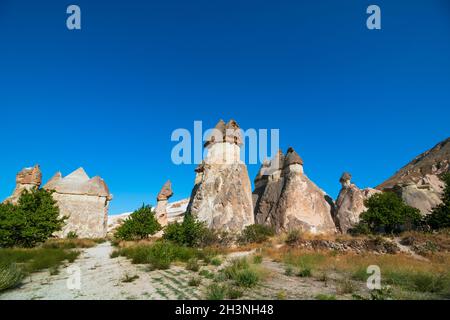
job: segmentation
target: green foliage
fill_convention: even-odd
[[[189,260],[186,265],[186,269],[194,272],[198,272],[200,268],[199,264],[197,259],[194,258]]]
[[[256,264],[261,264],[263,261],[263,256],[261,255],[257,255],[253,256],[253,263]]]
[[[212,258],[210,262],[210,264],[215,266],[219,266],[223,263],[222,262],[219,258],[215,257],[216,258]]]
[[[236,285],[244,287],[252,287],[256,285],[260,281],[260,277],[258,273],[248,262],[246,258],[236,259],[232,261],[230,265],[223,269],[222,271],[226,279],[235,280]]]
[[[303,268],[302,268],[298,271],[297,276],[300,277],[311,277],[312,275],[312,271],[310,267],[305,267]]]
[[[224,300],[226,295],[227,290],[226,286],[214,283],[207,287],[206,295],[206,299],[209,300]]]
[[[43,242],[49,238],[57,231],[61,230],[65,219],[59,217],[59,209],[56,204],[56,202],[52,197],[51,193],[43,189],[34,188],[30,191],[25,190],[20,197],[17,205],[7,204],[0,204],[0,247],[10,247],[14,246],[31,247]]]
[[[444,175],[442,179],[445,184],[444,192],[441,198],[442,202],[441,204],[435,207],[429,215],[425,217],[425,222],[431,229],[438,230],[436,229],[450,228],[450,172],[449,174]]]
[[[294,230],[290,230],[287,235],[285,242],[290,245],[294,245],[294,244],[298,243],[298,242],[301,238],[301,234],[299,230],[295,229]]]
[[[201,278],[200,278],[196,277],[198,278],[193,278],[189,279],[188,284],[188,286],[194,287],[198,287],[201,283]]]
[[[226,292],[226,296],[227,298],[232,300],[241,298],[243,295],[243,291],[240,289],[233,286],[228,286]]]
[[[323,294],[320,294],[316,295],[315,299],[318,300],[336,300],[336,296],[332,295]]]
[[[8,289],[13,288],[19,285],[22,280],[24,276],[23,272],[18,268],[16,264],[12,263],[13,264],[4,264],[0,265],[0,292]]]
[[[143,205],[141,208],[133,212],[123,224],[116,230],[115,237],[122,240],[128,240],[145,239],[152,235],[161,230],[161,226],[158,222],[152,209],[150,206]]]
[[[267,241],[267,239],[275,234],[274,230],[271,227],[263,225],[258,224],[254,224],[248,226],[243,230],[241,235],[238,240],[241,244],[254,243],[261,243],[265,241]]]
[[[292,266],[288,265],[289,266],[286,266],[284,274],[287,276],[292,276],[294,272],[294,268],[293,270]]]
[[[245,269],[238,272],[235,277],[236,284],[239,286],[246,287],[251,288],[249,287],[254,287],[259,281],[260,280],[259,276],[257,272],[251,269]]]
[[[192,215],[188,214],[184,217],[183,223],[176,222],[168,225],[165,229],[163,239],[171,241],[179,245],[187,246],[192,247],[204,246],[206,241],[207,242],[211,241],[211,231],[206,226],[204,222],[197,221]]]
[[[77,233],[74,231],[70,231],[66,236],[67,239],[77,239],[78,237]]]
[[[405,204],[402,199],[392,192],[383,192],[385,193],[376,194],[363,202],[368,209],[360,215],[360,222],[356,228],[356,230],[365,230],[374,233],[379,232],[384,229],[384,232],[389,233],[397,233],[405,229],[412,229],[420,224],[421,220],[420,211]]]

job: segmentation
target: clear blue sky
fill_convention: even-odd
[[[338,179],[344,170],[351,171],[356,183],[362,187],[378,185],[418,154],[450,136],[450,5],[448,0],[399,1],[309,0],[300,1],[222,0],[107,1],[77,0],[70,2],[56,0],[24,1],[0,0],[0,199],[7,197],[14,188],[16,171],[39,162],[46,181],[57,171],[67,174],[82,165],[91,176],[100,175],[105,179],[115,197],[109,210],[113,214],[132,210],[144,202],[154,204],[157,192],[168,178],[172,180],[176,200],[189,196],[194,180],[193,166],[175,166],[171,161],[171,132],[177,128],[192,129],[194,120],[202,120],[205,126],[212,126],[221,118],[235,118],[243,128],[280,128],[282,149],[293,146],[304,159],[306,174],[334,198],[340,189]],[[366,7],[376,3],[382,8],[382,31],[370,31],[365,27]],[[67,5],[79,4],[82,11],[82,31],[68,31],[65,25]],[[249,166],[251,181],[255,177],[258,166]]]

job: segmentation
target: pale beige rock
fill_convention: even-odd
[[[187,212],[193,215],[198,219],[205,222],[209,228],[233,232],[238,232],[244,229],[245,227],[254,223],[251,187],[246,165],[240,161],[240,146],[242,142],[240,131],[236,122],[232,120],[226,125],[222,120],[216,125],[216,131],[214,135],[208,139],[204,146],[207,148],[207,155],[203,164],[196,169],[197,174],[195,182]]]
[[[332,208],[327,199],[327,195],[312,182],[303,172],[303,161],[297,153],[290,147],[287,153],[283,158],[279,152],[275,158],[276,165],[264,163],[262,170],[268,174],[266,178],[262,177],[261,170],[255,182],[255,190],[253,194],[256,200],[254,209],[256,222],[262,224],[270,225],[275,228],[277,232],[286,231],[297,229],[311,233],[329,234],[337,232],[331,214]],[[270,167],[272,170],[265,170]]]
[[[360,189],[354,184],[351,183],[351,175],[348,173],[344,173],[340,180],[342,187],[336,202],[336,221],[342,233],[347,233],[349,229],[353,228],[360,220],[360,214],[367,210],[364,204],[364,201],[377,193],[381,193],[381,191],[372,188]]]
[[[59,172],[44,186],[45,190],[53,190],[53,197],[57,202],[61,216],[67,216],[66,223],[61,232],[55,234],[60,237],[65,237],[70,232],[75,232],[81,238],[101,238],[106,236],[107,230],[108,207],[112,197],[106,184],[100,177],[89,178],[83,168],[80,168],[63,178]]]
[[[12,195],[3,202],[8,203],[16,204],[19,200],[20,196],[25,190],[29,191],[35,188],[39,188],[41,184],[42,180],[42,175],[39,164],[33,167],[27,168],[22,169],[16,176],[16,186],[14,191]]]
[[[169,179],[164,185],[159,193],[157,197],[157,205],[155,211],[156,217],[161,226],[165,227],[168,223],[168,219],[167,210],[168,200],[173,194],[173,193],[170,180]]]

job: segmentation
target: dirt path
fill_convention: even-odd
[[[109,242],[88,249],[84,249],[79,258],[72,264],[60,267],[60,272],[56,275],[52,275],[47,271],[33,274],[24,280],[20,287],[6,292],[0,295],[0,299],[19,299],[35,299],[54,300],[65,299],[92,300],[111,299],[115,300],[134,299],[201,299],[201,288],[188,287],[187,282],[193,274],[183,268],[174,266],[169,270],[148,271],[145,265],[132,265],[129,261],[122,257],[111,259],[110,254],[113,249]],[[79,269],[80,288],[76,290],[76,273]],[[129,278],[136,276],[140,277],[130,282],[124,281],[128,275]]]

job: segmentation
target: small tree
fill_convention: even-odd
[[[442,179],[445,184],[444,192],[441,198],[442,202],[441,204],[435,207],[429,215],[425,217],[425,223],[432,229],[450,228],[450,172],[449,174],[444,175]]]
[[[211,237],[211,231],[207,228],[205,223],[197,220],[190,214],[186,214],[182,223],[176,222],[168,225],[165,229],[163,238],[178,244],[187,246],[191,247],[198,246],[202,244],[205,237]]]
[[[43,189],[34,188],[30,191],[25,190],[20,197],[17,205],[7,204],[0,204],[0,247],[6,247],[17,246],[32,247],[39,243],[43,242],[52,236],[52,234],[61,229],[64,223],[65,218],[59,218],[59,209],[50,192]]]
[[[403,229],[411,229],[420,224],[421,218],[420,211],[417,209],[406,205],[401,198],[394,193],[390,192],[383,192],[385,193],[376,194],[363,202],[368,209],[360,215],[360,223],[354,228],[357,230],[363,230],[365,229],[372,233],[380,231],[382,229],[387,233],[392,233],[399,232]]]
[[[115,237],[124,240],[129,240],[144,239],[154,234],[162,229],[161,225],[160,225],[155,216],[155,214],[150,206],[143,205],[141,208],[133,212],[123,224],[117,229],[115,233]]]

